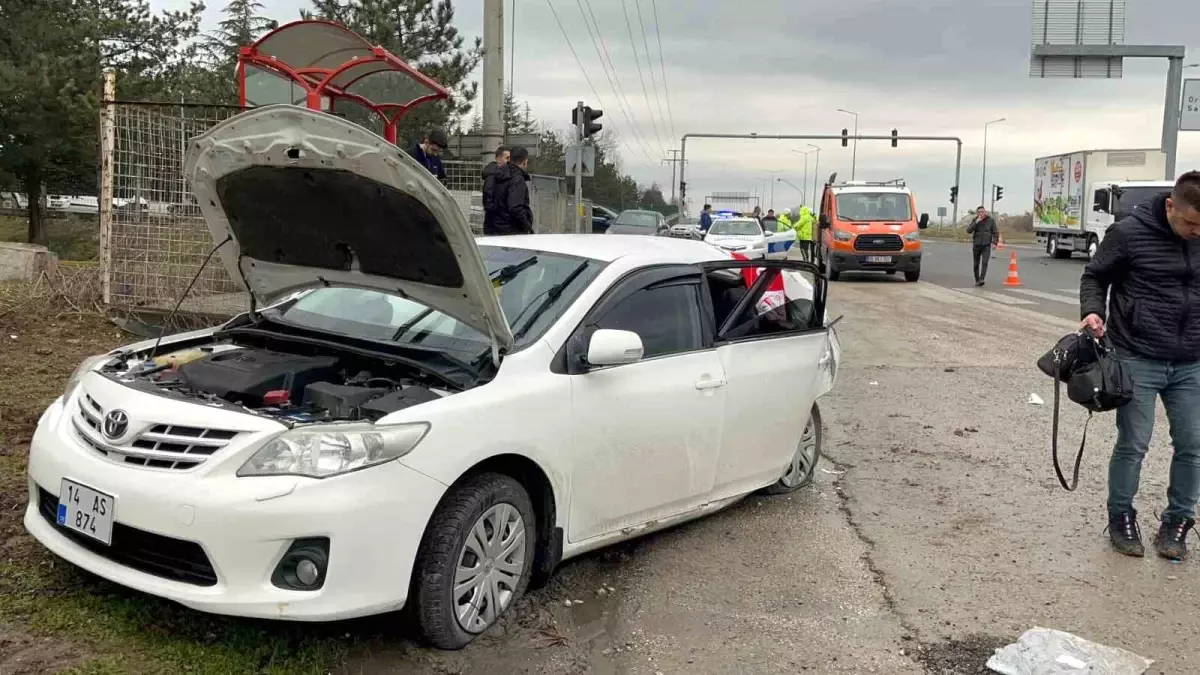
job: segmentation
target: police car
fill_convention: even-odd
[[[728,251],[738,253],[751,259],[766,258],[785,258],[788,251],[795,242],[795,233],[789,229],[773,232],[765,232],[757,220],[739,213],[726,211],[719,211],[713,214],[712,224],[704,237],[704,241]]]

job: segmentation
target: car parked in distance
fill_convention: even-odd
[[[625,210],[614,220],[607,230],[606,234],[622,234],[663,236],[668,233],[668,226],[664,216],[656,211],[646,210]]]
[[[597,234],[604,234],[608,229],[614,220],[618,217],[617,213],[601,205],[592,204],[592,233]]]
[[[841,348],[826,321],[826,284],[817,266],[795,261],[744,261],[703,242],[627,236],[539,235],[476,238],[451,193],[406,153],[339,117],[284,104],[251,108],[194,139],[184,169],[225,267],[254,296],[254,309],[219,326],[132,345],[85,360],[38,422],[29,453],[25,528],[54,554],[105,579],[206,612],[278,620],[333,621],[408,608],[426,641],[450,650],[470,643],[567,558],[718,511],[757,491],[789,493],[811,482],[822,443],[819,399],[834,383]]]

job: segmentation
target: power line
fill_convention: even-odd
[[[586,71],[574,48],[556,11],[553,6],[551,0],[545,0],[569,48],[589,87],[602,109],[605,107],[603,102]]]
[[[588,2],[589,10],[585,13],[583,0],[575,0],[578,6],[588,32],[603,69],[615,96],[621,113],[629,123],[634,136],[646,158],[653,161],[650,149],[644,141],[635,119],[631,111],[633,106],[628,106],[628,101],[622,102],[624,95],[617,76],[615,68],[611,63],[611,58],[606,65],[605,58],[607,51],[606,45],[602,54],[600,45],[604,42],[597,22],[594,34],[592,26],[588,21],[587,13],[590,13],[590,2]],[[599,34],[600,42],[596,42]]]
[[[666,100],[672,143],[678,138],[676,134],[674,125],[668,86],[665,71],[665,63],[663,57],[662,44],[659,17],[657,6],[657,0],[651,0],[654,14],[655,28],[660,59],[660,65],[664,94]]]
[[[662,144],[661,135],[654,113],[653,107],[650,103],[648,91],[645,85],[645,80],[636,46],[636,42],[632,30],[632,23],[630,19],[627,7],[627,0],[622,0],[622,5],[627,26],[628,33],[630,40],[630,45],[633,52],[643,93],[647,108],[655,134],[656,139],[659,144],[662,151],[665,155],[666,147]]]
[[[655,102],[658,108],[659,120],[661,120],[664,134],[667,134],[666,122],[655,76],[651,54],[649,49],[645,23],[643,17],[641,7],[641,0],[635,0],[640,28],[647,61],[647,67],[650,73],[653,91],[655,92]],[[670,147],[674,147],[672,139],[669,137],[668,139]]]
[[[590,0],[582,0],[587,8],[587,12],[591,19],[604,54],[603,60],[607,60],[608,68],[612,73],[618,96],[623,102],[634,131],[640,143],[648,149],[650,145],[643,140],[647,135],[642,128],[633,112],[634,108],[625,92],[619,76],[619,72],[614,63],[592,8]],[[648,151],[647,158],[654,159],[650,156]]]

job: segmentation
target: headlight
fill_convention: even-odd
[[[920,241],[920,234],[919,230],[915,230],[906,234],[902,237],[907,241],[911,242],[916,241]]]
[[[854,234],[846,231],[840,230],[833,230],[833,236],[836,241],[848,242],[854,239]]]
[[[295,475],[323,478],[337,475],[395,460],[411,452],[423,438],[430,428],[426,422],[385,426],[357,424],[310,426],[287,431],[260,448],[237,472],[239,477],[256,476]]]
[[[63,397],[64,401],[70,399],[74,391],[77,387],[85,374],[93,370],[113,356],[106,354],[93,356],[86,358],[68,379],[64,389]]]

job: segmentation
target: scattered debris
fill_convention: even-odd
[[[1035,393],[1030,393],[1027,403],[1034,405],[1044,405],[1044,400],[1040,396]]]
[[[572,607],[573,603],[571,599],[566,599],[564,602],[564,606],[568,607]]]
[[[965,431],[969,433],[978,433],[978,428],[974,427],[965,427],[964,430]]]
[[[955,429],[953,433],[957,436],[964,437],[965,437],[966,433],[965,430],[961,429]]]
[[[1122,649],[1102,645],[1066,632],[1038,627],[1034,627],[1021,635],[1017,642],[997,650],[986,664],[988,668],[1002,675],[1081,675],[1085,673],[1103,673],[1107,675],[1142,675],[1154,661]]]
[[[871,386],[878,386],[879,382],[877,381],[870,381],[869,384]],[[15,340],[15,335],[14,338]]]
[[[569,646],[570,642],[569,637],[560,631],[556,625],[550,625],[536,631],[535,635],[530,641],[530,645],[538,649],[550,647]]]
[[[951,373],[955,372],[958,370],[956,368],[952,367],[946,367],[945,369],[944,367],[944,372]]]
[[[834,470],[830,470],[822,468],[821,471],[826,474],[833,475],[842,475],[846,473],[846,470],[839,470],[841,471]]]

